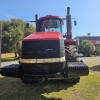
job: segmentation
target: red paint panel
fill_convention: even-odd
[[[39,18],[39,20],[41,20],[47,18],[60,18],[61,20],[61,17],[59,16],[55,16],[50,15],[43,17]]]
[[[89,42],[93,43],[95,45],[99,45],[100,44],[100,40],[94,40]]]
[[[76,44],[76,40],[75,39],[72,39],[68,40],[64,40],[64,44],[67,45],[75,45]]]
[[[57,31],[53,31],[49,32],[40,32],[32,34],[23,39],[23,41],[27,41],[40,40],[52,40],[63,39],[63,37],[61,33]]]
[[[76,42],[76,40],[75,39],[71,39],[69,40],[64,40],[64,43],[72,42]]]

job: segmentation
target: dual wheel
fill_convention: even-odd
[[[77,49],[75,45],[68,45],[66,46],[65,47],[66,60],[66,64],[69,62],[78,62],[78,53]],[[66,77],[64,81],[64,82],[71,83],[76,83],[80,81],[80,77],[70,78]],[[65,68],[65,72],[67,75],[67,65]]]

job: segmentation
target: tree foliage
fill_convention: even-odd
[[[79,44],[78,48],[80,50],[78,51],[84,54],[84,56],[89,56],[95,52],[95,45],[88,40],[84,40]]]
[[[97,55],[100,54],[100,47],[96,46],[96,48],[95,52]]]
[[[20,54],[21,44],[23,38],[35,32],[35,29],[33,25],[32,26],[31,24],[29,29],[25,28],[26,24],[26,22],[24,20],[20,19],[19,19],[13,18],[15,19],[10,19],[10,21],[8,21],[2,20],[2,53],[5,53],[14,52],[16,56],[17,53]]]

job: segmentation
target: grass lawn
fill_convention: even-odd
[[[100,56],[90,55],[90,57],[100,57]]]
[[[10,61],[15,61],[20,59],[17,57],[9,57],[7,58],[1,58],[2,63],[3,62]]]
[[[89,76],[87,76],[81,77],[80,82],[76,84],[70,84],[64,83],[60,80],[50,80],[41,84],[28,84],[26,85],[21,82],[20,79],[11,78],[5,77],[0,76],[0,100],[100,100],[100,62],[95,62],[97,63],[88,63],[86,64],[90,67],[90,71]]]

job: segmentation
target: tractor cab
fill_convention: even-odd
[[[37,23],[38,25],[37,24],[38,28],[38,32],[46,32],[53,31],[57,31],[62,33],[62,27],[63,21],[61,17],[57,16],[47,15],[47,16],[40,18]]]

